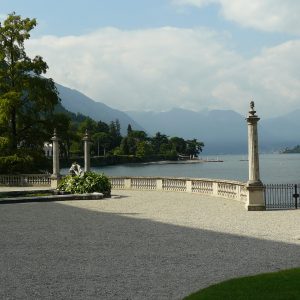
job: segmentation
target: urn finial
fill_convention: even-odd
[[[256,113],[255,109],[253,108],[255,108],[255,104],[254,101],[251,101],[250,103],[250,107],[249,116],[253,116],[254,117]]]

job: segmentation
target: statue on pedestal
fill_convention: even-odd
[[[80,176],[84,173],[83,172],[79,164],[76,163],[78,162],[73,162],[69,170],[69,174],[72,176]]]

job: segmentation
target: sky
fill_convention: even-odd
[[[124,111],[133,110],[167,111],[175,107],[197,111],[216,109],[234,110],[246,116],[250,100],[255,102],[259,116],[271,117],[285,114],[300,108],[300,0],[117,0],[54,0],[50,1],[32,0],[0,0],[0,20],[4,20],[8,13],[15,12],[23,17],[36,18],[38,23],[26,45],[26,50],[29,56],[41,55],[48,64],[49,68],[46,76],[51,77],[58,83],[80,91],[95,100]]]

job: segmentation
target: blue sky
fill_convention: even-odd
[[[300,107],[299,74],[299,25],[300,1],[290,0],[235,0],[102,0],[76,1],[0,0],[0,15],[2,19],[9,13],[13,11],[25,17],[37,18],[38,24],[27,47],[30,55],[41,54],[49,64],[49,76],[60,83],[79,90],[95,99],[113,107],[125,110],[145,109],[154,110],[166,110],[176,106],[195,110],[208,109],[232,109],[242,112],[246,110],[251,97],[255,99],[264,114],[278,114],[287,112]],[[274,111],[270,112],[270,104]]]

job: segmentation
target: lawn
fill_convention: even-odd
[[[268,300],[279,300],[300,299],[300,268],[293,269],[272,273],[262,274],[254,276],[245,277],[229,280],[209,287],[201,290],[183,299],[185,300],[193,300],[224,299],[228,300],[232,299],[237,300],[257,300],[261,299]]]

